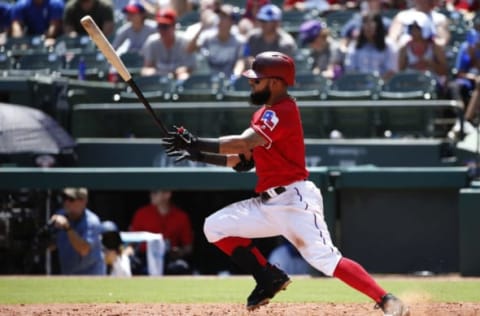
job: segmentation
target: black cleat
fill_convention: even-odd
[[[384,316],[410,316],[410,312],[407,306],[405,306],[403,302],[392,294],[388,293],[382,297],[382,300],[376,306],[376,308],[380,308],[384,312]]]
[[[291,282],[290,277],[281,270],[276,267],[271,265],[267,265],[264,269],[265,275],[264,282],[258,283],[252,292],[247,299],[247,310],[251,311],[269,303],[270,299],[271,299],[280,291],[286,289]]]

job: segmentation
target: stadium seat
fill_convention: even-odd
[[[86,69],[86,79],[91,80],[102,80],[106,78],[108,71],[110,67],[105,57],[102,53],[97,51],[97,52],[84,53],[74,54],[72,58],[67,58],[64,68],[60,70],[61,74],[67,77],[75,79],[79,77],[79,65],[82,59],[85,63]]]
[[[137,52],[126,52],[119,56],[131,74],[132,76],[136,76],[140,74],[143,66],[144,62],[143,56],[141,55]]]
[[[211,72],[210,66],[208,62],[207,57],[202,53],[195,53],[195,57],[196,61],[195,64],[195,68],[193,72],[195,74],[210,74]]]
[[[324,77],[320,75],[315,75],[311,73],[301,73],[296,75],[295,81],[295,85],[289,89],[290,94],[297,99],[302,100],[311,100],[326,99],[327,97],[328,86],[332,83]]]
[[[430,72],[404,71],[396,74],[388,81],[384,84],[379,94],[381,99],[434,99],[437,97],[436,90],[436,83]]]
[[[64,35],[57,38],[56,42],[55,49],[59,54],[63,52],[70,52],[81,53],[94,52],[95,46],[89,36],[81,36],[73,37]]]
[[[60,70],[64,65],[64,60],[63,56],[60,56],[55,53],[32,53],[20,56],[15,63],[13,68],[19,70],[48,70],[52,72]]]
[[[345,24],[350,20],[351,20],[354,15],[357,11],[353,10],[334,10],[336,11],[331,11],[327,13],[325,17],[325,21],[327,26],[331,31],[333,35],[334,36],[335,36],[340,33],[340,31]]]
[[[189,11],[191,12],[186,12],[186,13],[179,17],[177,22],[179,23],[181,29],[185,30],[187,27],[200,21],[200,13],[197,11]]]
[[[68,84],[67,97],[68,102],[71,107],[81,103],[112,103],[118,101],[118,97],[121,91],[125,90],[125,83],[113,83],[105,81],[77,80],[70,79]]]
[[[43,45],[44,41],[40,36],[25,36],[19,38],[13,37],[9,37],[3,47],[3,50],[8,52],[10,55],[15,57],[24,55],[25,54],[47,52],[47,48]]]
[[[300,51],[295,57],[294,55],[295,65],[295,69],[297,74],[311,73],[312,72],[313,64],[313,59],[304,51]]]
[[[172,99],[172,97],[174,90],[174,79],[166,76],[158,75],[154,75],[150,76],[139,76],[133,77],[137,85],[149,102],[160,102]],[[119,101],[123,103],[138,102],[138,96],[134,93],[130,87],[127,87],[125,91],[120,92],[120,97]]]
[[[224,78],[223,75],[215,76],[208,74],[192,74],[189,78],[182,82],[178,84],[174,98],[179,101],[212,101],[219,100],[223,99],[223,92],[222,94]]]
[[[304,12],[296,10],[290,10],[292,11],[287,11],[283,12],[281,24],[283,29],[289,33],[293,36],[296,37],[302,23],[309,19],[309,15],[308,15]]]
[[[328,90],[327,93],[329,99],[378,99],[378,95],[381,88],[382,82],[381,78],[374,74],[360,73],[348,73],[342,75],[337,79],[333,81]]]
[[[9,55],[5,52],[0,52],[0,70],[6,70],[10,69],[13,65],[13,62]]]
[[[237,101],[243,101],[247,100],[250,94],[251,89],[247,79],[240,77],[241,78],[237,78],[234,82],[229,83],[224,87],[223,96],[224,100]]]

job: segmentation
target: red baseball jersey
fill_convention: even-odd
[[[253,153],[258,181],[255,190],[258,194],[270,188],[287,185],[293,182],[306,179],[308,175],[305,163],[305,150],[303,130],[302,124],[298,107],[292,98],[285,98],[278,103],[271,106],[263,106],[254,113],[251,123],[252,128],[267,141],[267,145],[254,147]]]
[[[150,204],[137,210],[134,215],[130,228],[130,231],[144,231],[163,234],[163,238],[169,240],[172,247],[189,245],[193,243],[193,234],[191,224],[188,215],[182,210],[174,206],[171,206],[170,212],[164,215],[160,214],[154,205]],[[141,245],[140,250],[145,252],[145,245]]]

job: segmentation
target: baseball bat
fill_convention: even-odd
[[[161,129],[166,137],[168,134],[168,130],[160,119],[155,113],[152,107],[135,82],[130,73],[105,36],[91,16],[87,15],[80,20],[83,27],[111,65],[115,68],[121,77],[132,89]]]

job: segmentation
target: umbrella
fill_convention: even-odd
[[[75,145],[74,139],[52,118],[43,112],[37,109],[25,106],[0,103],[0,154],[18,154],[22,153],[45,154],[59,154],[63,152],[67,149],[72,149]]]

